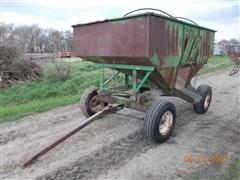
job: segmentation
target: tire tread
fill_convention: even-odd
[[[204,85],[200,85],[197,89],[197,91],[199,94],[200,95],[203,97],[205,97],[206,94],[209,90],[211,93],[211,100],[212,98],[212,91],[210,86],[206,85],[202,84]],[[204,99],[200,99],[202,100],[198,103],[193,105],[193,108],[196,113],[200,114],[204,114],[207,110],[206,111],[203,107]]]
[[[171,103],[168,101],[164,100],[162,101],[153,103],[149,108],[146,113],[144,119],[144,125],[145,133],[146,133],[148,137],[151,142],[156,143],[162,142],[165,140],[160,140],[156,137],[155,132],[156,120],[159,113],[162,113],[163,109],[164,106],[170,103],[174,108],[175,111],[175,106]],[[173,120],[175,121],[175,119]],[[173,123],[175,124],[175,122]]]
[[[92,93],[96,92],[96,91],[99,89],[95,87],[91,87],[87,89],[82,95],[80,101],[80,108],[85,117],[90,117],[91,115],[88,110],[88,106],[90,99],[89,99]]]

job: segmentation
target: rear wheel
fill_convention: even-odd
[[[89,88],[82,94],[80,102],[80,107],[83,114],[87,117],[89,117],[93,115],[104,108],[105,104],[105,103],[101,101],[97,93],[98,88]]]
[[[174,104],[168,101],[161,101],[150,106],[145,115],[144,120],[144,128],[149,140],[155,143],[160,143],[165,141],[169,138],[173,131],[176,123],[176,110]]]
[[[197,89],[198,94],[202,96],[202,97],[199,103],[193,105],[193,108],[196,113],[201,114],[205,114],[208,109],[211,103],[212,97],[212,90],[210,86],[206,85],[200,85]]]

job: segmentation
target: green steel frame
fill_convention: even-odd
[[[154,71],[154,67],[152,66],[144,66],[128,65],[110,64],[96,64],[96,66],[102,69],[102,72],[100,84],[100,90],[106,90],[106,86],[120,74],[120,72],[119,71],[109,78],[108,80],[104,81],[104,75],[105,77],[104,70],[105,68],[118,69],[124,69],[131,70],[132,72],[133,79],[132,88],[133,92],[138,93],[140,89],[144,86],[144,84],[147,80],[152,72]],[[144,77],[139,82],[138,71],[146,71],[146,73]],[[129,75],[125,74],[125,82],[128,86],[130,84],[129,79]]]
[[[102,100],[106,102],[122,104],[126,107],[142,111],[146,111],[147,106],[146,106],[138,101],[138,95],[140,92],[140,88],[148,86],[146,83],[151,74],[155,69],[155,67],[151,66],[142,66],[130,65],[108,64],[96,64],[97,68],[101,68],[101,74],[100,87],[101,95]],[[132,80],[130,81],[129,75],[124,73],[125,77],[125,84],[126,85],[117,87],[111,88],[107,88],[110,82],[114,80],[120,73],[120,71],[119,71],[115,73],[110,77],[106,81],[104,77],[105,75],[104,70],[105,68],[116,69],[121,69],[128,70],[132,71]],[[140,78],[139,75],[138,71],[146,71],[145,75]]]

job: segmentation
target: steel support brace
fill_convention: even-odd
[[[145,82],[149,77],[151,73],[152,72],[147,72],[143,79],[141,81],[136,89],[136,92],[138,92]]]
[[[104,72],[104,68],[101,68],[102,72],[100,73],[102,73],[100,81],[100,89],[103,90],[104,88],[103,84],[104,86],[104,75],[105,77]]]
[[[110,80],[109,78],[106,82],[103,83],[102,88],[103,88],[108,84],[117,76],[119,76],[117,75],[121,72],[118,72],[115,74],[111,77],[110,76]]]
[[[125,74],[125,84],[129,85],[129,75]]]
[[[132,86],[133,91],[137,93],[144,84],[149,77],[152,71],[154,71],[154,67],[152,66],[148,66],[130,65],[129,65],[111,64],[96,64],[96,66],[102,69],[102,75],[100,85],[100,89],[103,90],[104,90],[105,86],[109,84],[120,72],[118,72],[111,77],[106,81],[104,81],[104,68],[119,69],[125,69],[132,70],[133,72],[132,77],[133,75],[133,79]],[[147,71],[147,72],[143,78],[139,83],[138,80],[138,71]],[[130,84],[129,79],[129,75],[126,75],[125,73],[125,82],[128,86]]]
[[[120,69],[124,69],[135,70],[152,71],[154,70],[154,67],[152,66],[147,66],[133,65],[129,65],[113,64],[96,64],[97,67],[104,68]]]
[[[135,92],[138,86],[138,83],[137,70],[133,70],[133,86],[132,87]]]

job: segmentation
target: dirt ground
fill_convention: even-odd
[[[57,108],[47,112],[39,113],[26,117],[19,121],[1,124],[0,138],[1,150],[1,179],[16,179],[20,180],[24,179],[148,179],[153,180],[158,179],[189,179],[194,172],[199,171],[201,179],[209,179],[213,176],[223,177],[224,171],[229,164],[240,152],[240,116],[239,95],[240,73],[230,77],[228,75],[229,69],[215,73],[211,73],[198,78],[198,84],[207,84],[212,86],[213,90],[213,100],[208,112],[203,115],[196,114],[192,109],[192,105],[178,98],[170,98],[176,106],[177,112],[177,124],[173,136],[165,143],[158,145],[151,144],[143,133],[143,120],[144,114],[134,110],[124,109],[115,114],[110,115],[95,122],[60,145],[42,157],[34,164],[30,168],[22,169],[20,166],[34,154],[47,145],[57,139],[77,126],[86,119],[81,113],[78,104]],[[214,155],[224,157],[229,160],[221,163],[210,163],[209,161]],[[189,157],[193,157],[193,162],[189,161]]]

